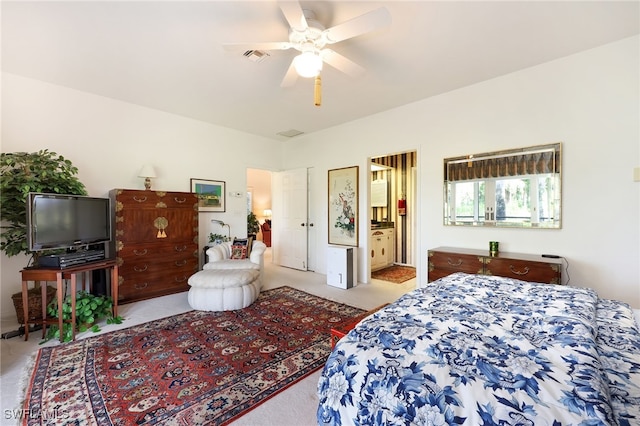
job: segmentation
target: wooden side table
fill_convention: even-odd
[[[42,319],[43,339],[46,335],[46,325],[52,323],[57,323],[61,331],[63,328],[63,281],[70,278],[71,288],[71,300],[72,314],[71,323],[74,325],[72,335],[75,341],[75,318],[77,282],[77,277],[80,273],[82,286],[84,286],[84,273],[96,270],[111,269],[111,297],[113,300],[113,315],[117,317],[118,289],[118,266],[114,259],[100,261],[88,263],[63,269],[34,267],[32,268],[26,268],[21,271],[22,281],[22,296],[25,327],[25,341],[28,341],[29,331],[28,298],[28,282],[33,281],[36,285],[40,284],[42,297]],[[46,289],[48,281],[56,281],[58,312],[58,320],[47,319],[46,310]],[[64,341],[62,332],[60,334],[60,342]]]
[[[356,318],[345,321],[337,325],[331,329],[331,348],[333,349],[338,341],[343,337],[357,325],[360,321],[376,312],[385,307],[389,305],[389,302],[379,306],[356,317]]]

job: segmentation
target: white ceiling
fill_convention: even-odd
[[[224,51],[223,43],[244,42],[287,41],[288,27],[276,1],[105,1],[34,2],[22,1],[2,1],[2,70],[9,72],[275,139],[287,139],[276,134],[294,128],[307,134],[389,109],[638,34],[640,30],[640,1],[584,1],[495,1],[413,1],[300,1],[303,8],[312,10],[327,28],[384,5],[388,8],[393,22],[386,28],[332,45],[332,49],[366,68],[366,74],[355,80],[326,65],[322,73],[323,106],[313,107],[313,79],[299,79],[293,87],[281,88],[280,83],[296,51],[272,51],[266,60],[255,64],[240,53]]]

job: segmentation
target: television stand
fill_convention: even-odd
[[[28,282],[33,281],[36,285],[40,284],[42,297],[42,319],[31,323],[42,325],[42,337],[46,336],[47,324],[58,324],[59,330],[63,329],[63,290],[63,280],[70,279],[71,287],[71,310],[72,338],[75,339],[77,276],[80,275],[82,288],[84,285],[84,273],[96,270],[111,269],[111,277],[110,281],[111,289],[110,295],[113,300],[113,316],[117,317],[118,299],[118,266],[115,259],[109,259],[98,262],[91,262],[62,269],[58,268],[34,267],[26,268],[21,271],[22,281],[22,297],[24,317],[24,340],[28,341],[29,333],[28,292]],[[47,319],[46,310],[46,289],[48,281],[55,281],[57,291],[58,319]],[[64,335],[60,332],[60,342],[64,340]]]

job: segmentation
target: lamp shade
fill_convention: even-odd
[[[264,210],[263,211],[263,216],[267,217],[271,217],[272,213],[271,209],[266,209]]]
[[[149,178],[154,178],[156,177],[156,173],[154,168],[151,164],[147,164],[143,166],[139,172],[138,177]]]
[[[294,58],[294,66],[298,74],[302,77],[308,78],[317,76],[322,69],[323,62],[319,55],[313,52],[308,51],[302,53]]]

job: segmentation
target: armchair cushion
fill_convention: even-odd
[[[208,262],[203,265],[203,269],[257,269],[262,271],[264,263],[263,256],[266,246],[262,241],[253,241],[251,251],[247,258],[243,259],[232,259],[232,242],[224,242],[212,247],[207,250]]]
[[[240,270],[245,269],[260,270],[260,265],[252,262],[248,259],[237,260],[231,259],[223,259],[212,263],[210,262],[204,265],[203,266],[203,270],[217,270],[238,269]]]
[[[254,269],[239,270],[237,269],[229,269],[227,270],[218,270],[220,271],[208,270],[202,271],[191,276],[188,282],[191,287],[206,288],[230,288],[244,286],[256,280],[259,275],[259,271]]]

